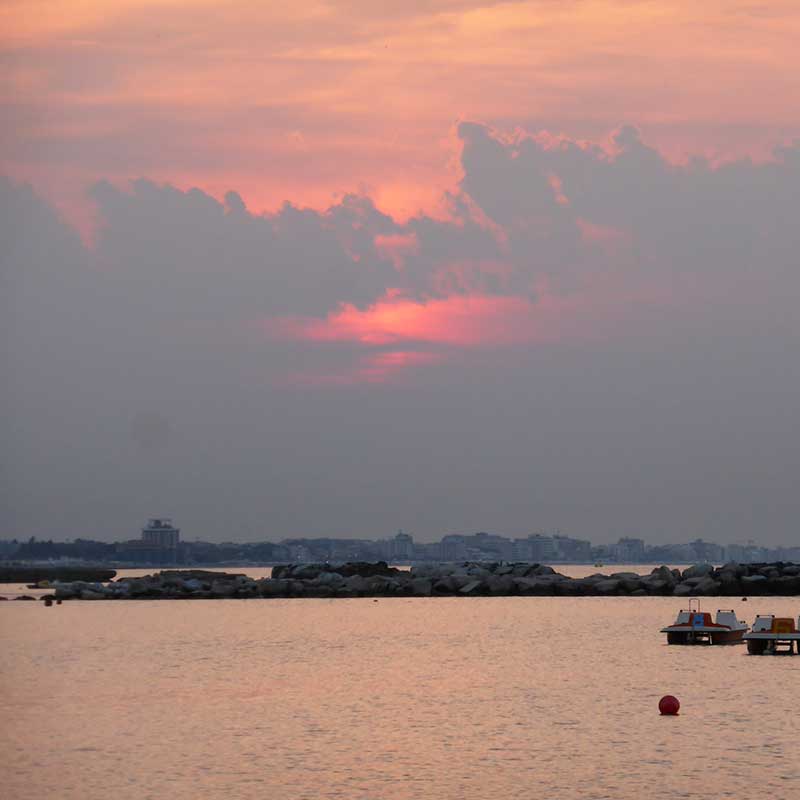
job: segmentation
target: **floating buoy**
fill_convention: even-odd
[[[678,699],[671,695],[665,695],[659,702],[659,710],[662,715],[676,715],[679,713],[680,703]]]

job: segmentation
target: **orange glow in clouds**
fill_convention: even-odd
[[[455,296],[423,302],[389,296],[363,311],[348,303],[325,319],[289,317],[266,323],[271,332],[287,338],[318,342],[349,342],[372,346],[382,346],[412,343],[474,348],[521,344],[546,337],[538,322],[542,309],[521,297]]]
[[[319,346],[349,345],[355,349],[356,366],[333,374],[298,374],[290,376],[289,383],[322,384],[380,383],[389,381],[405,370],[443,362],[464,351],[490,351],[497,348],[520,347],[543,344],[579,334],[587,299],[558,297],[545,293],[534,301],[519,297],[474,295],[431,299],[418,301],[390,292],[375,304],[363,310],[346,303],[326,318],[287,317],[262,321],[259,326],[273,339],[304,341]],[[591,325],[595,326],[599,317],[608,316],[609,307],[594,299]]]

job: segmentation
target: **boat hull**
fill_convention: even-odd
[[[746,637],[746,642],[749,654],[755,655],[772,654],[793,654],[796,648],[798,654],[800,654],[800,634],[789,635],[781,634],[751,634]]]
[[[744,641],[743,637],[746,631],[742,630],[702,631],[693,630],[689,631],[667,631],[667,642],[671,645],[721,645],[740,644]]]

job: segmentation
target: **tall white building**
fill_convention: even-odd
[[[405,560],[414,560],[415,552],[413,537],[400,530],[393,540],[390,541],[390,558],[396,560],[404,561]]]
[[[174,549],[179,545],[180,530],[174,527],[170,518],[155,518],[148,520],[147,524],[142,530],[141,541],[154,547]]]

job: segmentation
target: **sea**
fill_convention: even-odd
[[[672,622],[683,601],[666,597],[557,597],[442,598],[285,599],[67,602],[47,608],[40,602],[0,602],[0,794],[7,800],[36,797],[159,800],[177,797],[243,799],[485,800],[489,798],[603,798],[800,798],[800,656],[748,656],[745,647],[668,647],[658,629]],[[757,612],[798,617],[800,598],[701,598],[701,609],[733,608],[750,623]],[[669,693],[682,703],[679,716],[660,716],[657,702]],[[557,568],[577,577],[598,567]],[[245,567],[233,570],[260,576],[264,571]]]

